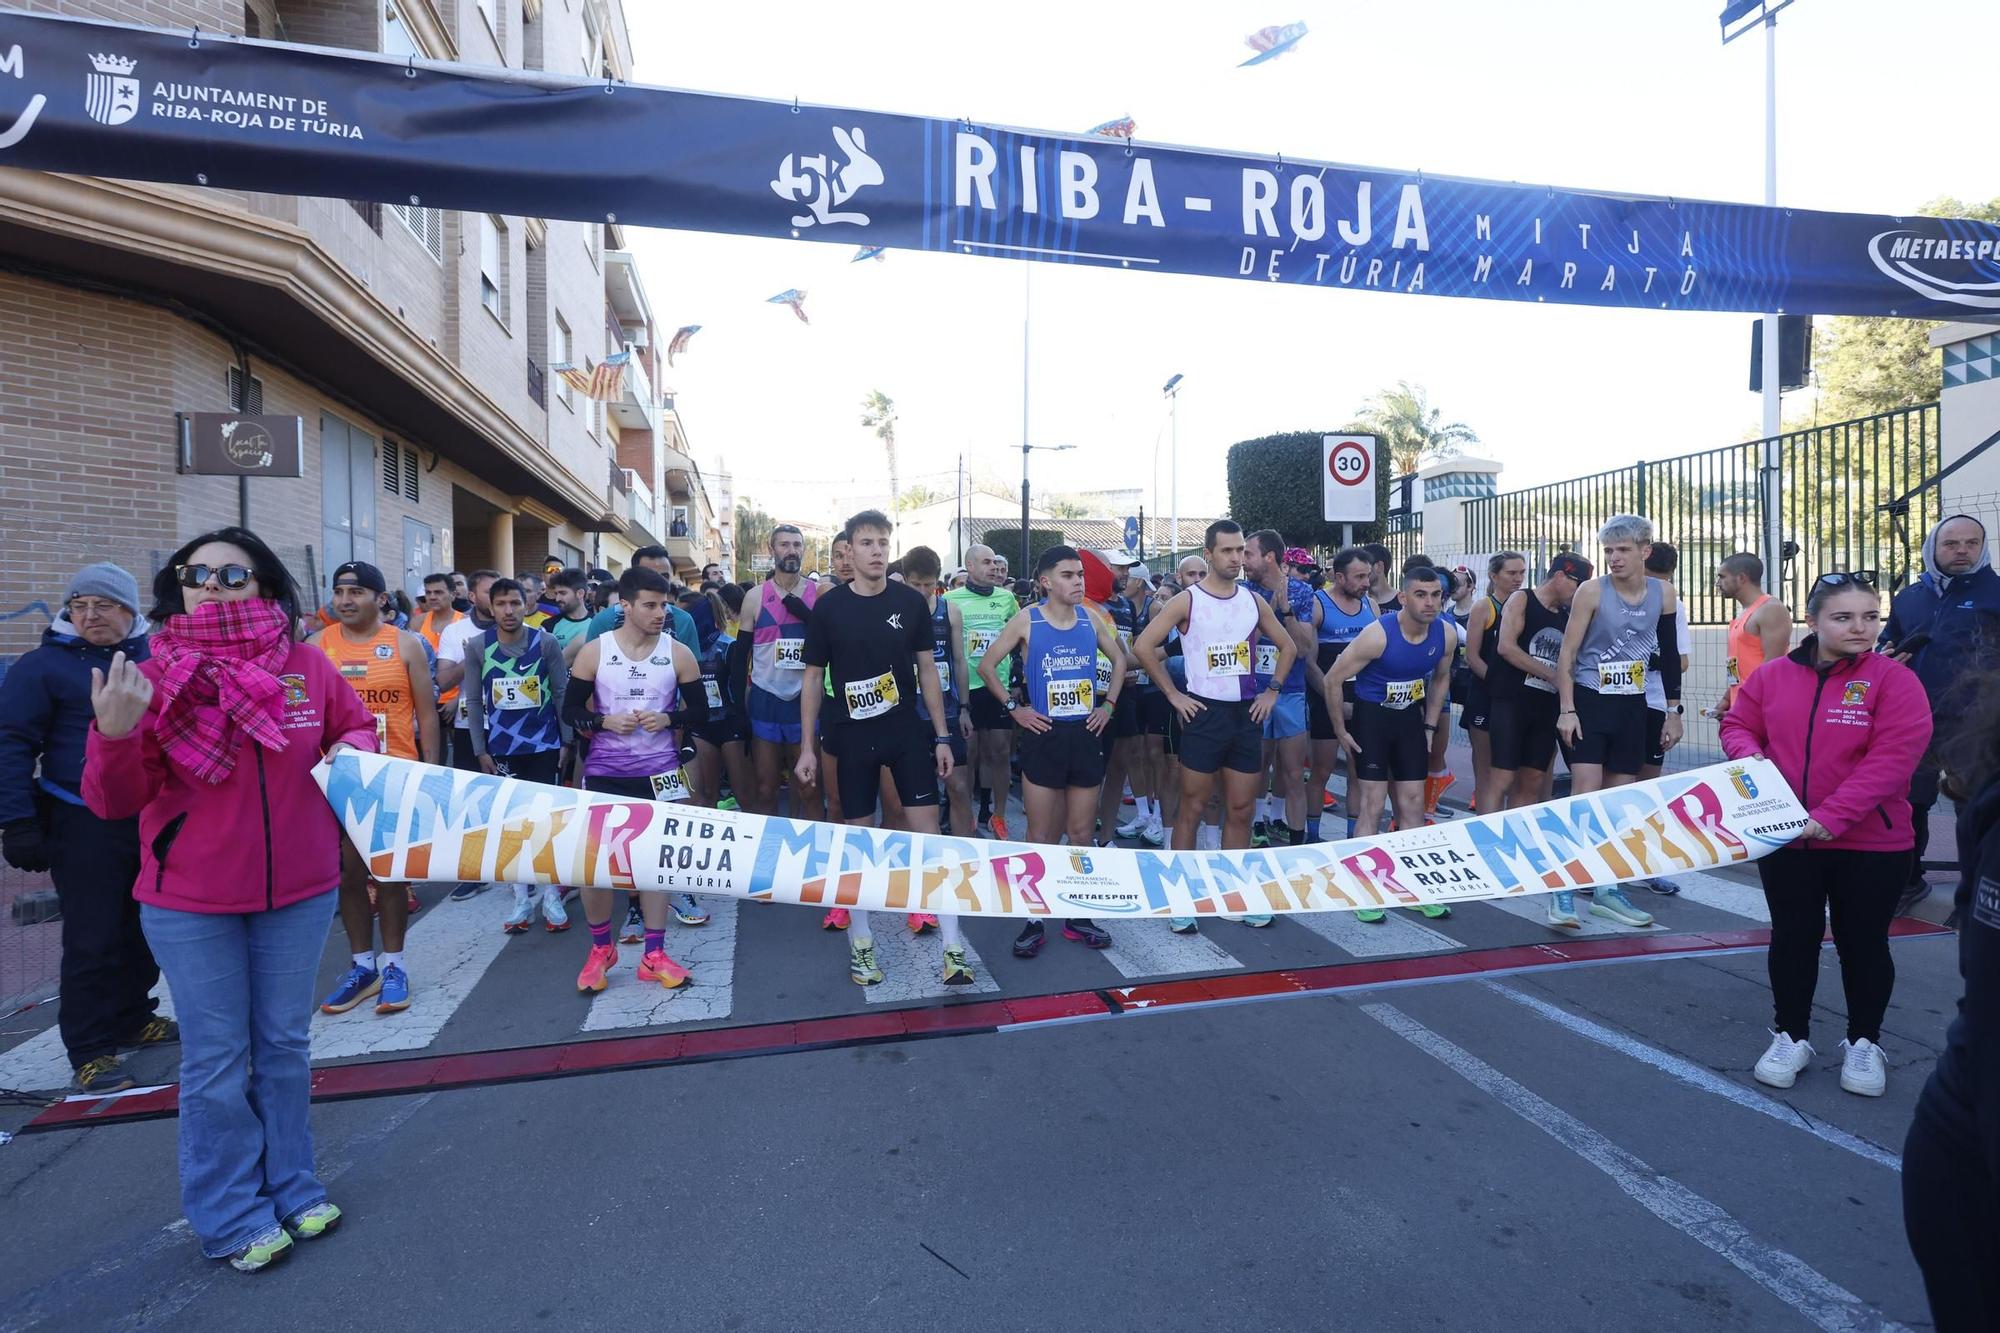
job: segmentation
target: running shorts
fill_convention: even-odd
[[[1523,690],[1518,696],[1492,699],[1487,716],[1491,769],[1510,772],[1525,768],[1547,772],[1553,763],[1557,748],[1556,724],[1559,705],[1554,694],[1536,690]]]
[[[1633,776],[1646,761],[1648,739],[1647,710],[1643,694],[1605,695],[1578,684],[1573,691],[1581,735],[1566,757],[1572,768],[1581,764],[1601,765],[1607,773]]]
[[[490,755],[502,775],[524,781],[554,785],[558,784],[561,753],[558,748],[505,755]]]
[[[1165,736],[1168,730],[1169,721],[1173,711],[1164,692],[1156,688],[1139,690],[1138,700],[1143,734]]]
[[[785,700],[754,685],[750,686],[747,707],[751,734],[754,739],[779,744],[798,745],[802,739],[800,701],[796,698]]]
[[[1393,710],[1368,701],[1357,701],[1348,729],[1362,751],[1352,759],[1356,781],[1385,782],[1419,782],[1428,776],[1429,735],[1424,728],[1424,712],[1419,706]]]
[[[1306,734],[1308,727],[1307,692],[1282,692],[1263,725],[1263,737],[1269,740],[1282,740]]]
[[[1012,730],[1014,725],[1009,712],[982,683],[978,688],[969,690],[966,706],[972,717],[974,728],[979,731]]]
[[[1213,774],[1224,768],[1241,773],[1256,774],[1263,770],[1262,726],[1250,716],[1250,701],[1224,701],[1198,699],[1205,706],[1181,731],[1178,753],[1183,767],[1196,773]]]
[[[870,817],[877,811],[882,774],[887,772],[904,807],[933,807],[939,805],[939,785],[936,773],[936,746],[934,732],[912,719],[884,727],[850,724],[829,728],[828,739],[837,739],[836,790],[843,819]]]
[[[1083,722],[1053,723],[1047,732],[1020,731],[1019,744],[1020,771],[1023,781],[1047,789],[1090,788],[1103,784],[1106,766],[1104,738],[1090,732]]]

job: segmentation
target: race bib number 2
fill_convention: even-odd
[[[1210,644],[1205,648],[1208,675],[1222,677],[1238,677],[1250,674],[1250,649],[1246,640],[1232,643]]]
[[[1604,661],[1598,665],[1599,684],[1598,689],[1599,694],[1618,695],[1632,695],[1643,694],[1645,687],[1646,666],[1643,661]]]
[[[1054,719],[1071,719],[1085,717],[1095,708],[1095,685],[1092,679],[1067,679],[1050,682],[1047,688],[1048,716]]]
[[[1425,697],[1425,679],[1417,679],[1387,682],[1384,687],[1383,707],[1391,709],[1401,710],[1422,702]]]
[[[1275,675],[1279,652],[1277,645],[1270,643],[1259,643],[1256,655],[1256,674],[1262,677],[1270,677]]]
[[[867,720],[889,712],[899,704],[900,698],[894,674],[886,673],[866,681],[845,682],[843,688],[848,718],[855,721]]]

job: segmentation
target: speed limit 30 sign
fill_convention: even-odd
[[[1366,523],[1377,521],[1377,488],[1375,478],[1376,438],[1371,435],[1328,435],[1323,437],[1321,480],[1323,496],[1324,521],[1343,523]]]

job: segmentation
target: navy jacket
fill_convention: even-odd
[[[1957,712],[1967,702],[1965,692],[1974,682],[1975,675],[2000,665],[2000,575],[1984,562],[1966,574],[1944,579],[1927,573],[1894,596],[1883,636],[1885,647],[1919,633],[1928,633],[1932,640],[1911,662],[1938,715]]]
[[[42,645],[19,658],[0,681],[0,824],[35,816],[37,789],[79,806],[86,738],[93,713],[91,702],[91,669],[107,667],[114,653],[122,650],[131,661],[149,658],[145,620],[136,620],[132,637],[114,648],[95,648],[79,638],[64,615],[44,632]],[[37,759],[41,764],[39,785],[36,776]]]

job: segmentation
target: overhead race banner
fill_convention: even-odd
[[[1634,308],[1953,318],[2000,309],[2000,227],[1972,221],[1830,213],[1528,186],[882,113],[706,94],[0,12],[0,166],[288,194],[1183,273],[1354,290]]]
[[[811,906],[993,917],[1153,917],[1315,912],[1445,904],[1602,886],[1636,878],[1745,863],[1798,837],[1807,818],[1775,767],[1763,759],[1714,766],[1519,810],[1341,842],[1240,851],[1163,852],[1140,849],[1056,846],[892,831],[600,795],[349,750],[317,768],[320,782],[347,834],[377,879],[521,882],[632,890],[708,893]]]

